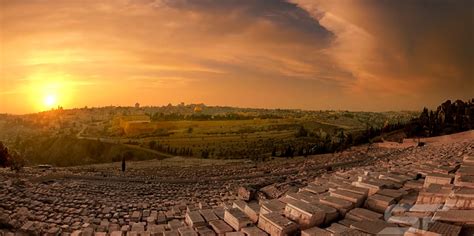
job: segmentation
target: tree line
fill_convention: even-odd
[[[405,132],[408,137],[430,137],[455,133],[474,129],[474,98],[469,101],[456,100],[454,103],[448,100],[443,103],[434,110],[429,110],[425,107],[418,118],[413,118],[405,128]]]

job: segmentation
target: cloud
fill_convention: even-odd
[[[307,11],[324,27],[335,34],[335,39],[330,47],[325,50],[326,55],[336,62],[340,69],[350,72],[357,80],[352,84],[350,92],[372,94],[371,99],[378,96],[383,97],[403,98],[398,103],[409,102],[405,99],[419,99],[433,105],[445,98],[468,98],[474,88],[473,59],[473,2],[468,0],[452,1],[436,0],[432,1],[420,0],[415,1],[361,0],[354,1],[344,0],[327,1],[315,0],[291,0],[296,4]]]
[[[266,107],[289,107],[313,109],[356,109],[360,110],[417,109],[426,104],[436,104],[446,98],[467,97],[472,83],[472,26],[471,4],[467,1],[415,0],[411,1],[359,0],[355,1],[283,0],[160,0],[72,1],[18,0],[2,2],[0,31],[2,38],[0,92],[2,100],[22,100],[22,95],[15,96],[4,93],[23,86],[32,75],[42,75],[41,79],[60,74],[68,75],[67,84],[90,96],[76,96],[75,106],[122,105],[140,100],[142,104],[166,104],[170,102],[202,102],[214,104]],[[12,112],[15,108],[0,104],[2,108]],[[104,94],[100,87],[110,88]],[[88,80],[95,86],[85,85]]]

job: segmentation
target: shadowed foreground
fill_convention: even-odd
[[[275,236],[285,232],[292,235],[302,230],[302,235],[323,235],[338,232],[374,234],[387,230],[401,234],[406,231],[426,230],[437,233],[455,235],[472,230],[474,219],[474,181],[472,177],[474,161],[474,138],[472,131],[461,135],[432,139],[424,147],[394,147],[388,148],[372,147],[367,154],[367,146],[357,147],[343,153],[273,161],[260,164],[241,161],[222,161],[175,158],[159,161],[129,162],[125,175],[121,175],[119,163],[52,169],[27,168],[17,176],[5,169],[1,171],[0,204],[0,225],[8,231],[56,235],[61,232],[69,232],[75,235],[90,235],[94,232],[102,232],[117,235],[127,232],[130,236],[142,231],[155,235],[197,235],[212,235],[235,231],[244,232],[248,235],[265,235],[264,231]]]

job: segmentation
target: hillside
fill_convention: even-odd
[[[155,154],[120,144],[112,144],[91,140],[77,139],[73,137],[62,137],[54,137],[45,139],[36,143],[32,143],[24,154],[26,159],[32,164],[53,164],[59,166],[65,166],[103,163],[117,161],[121,161],[123,153],[128,153],[129,160],[147,160],[159,157]]]

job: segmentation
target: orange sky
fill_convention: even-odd
[[[144,105],[158,105],[183,102],[246,107],[363,110],[372,111],[414,109],[436,105],[446,99],[468,99],[474,95],[473,50],[473,2],[466,0],[451,1],[437,0],[386,1],[380,0],[258,0],[120,0],[106,1],[84,0],[76,1],[0,0],[0,57],[0,113],[28,113],[47,109],[59,105],[69,108],[86,106],[129,105],[139,102]]]

